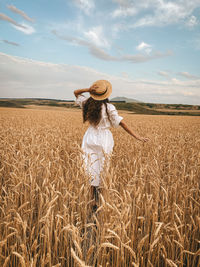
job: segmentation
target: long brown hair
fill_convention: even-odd
[[[85,103],[84,102],[83,109],[83,122],[89,121],[89,123],[95,126],[97,126],[101,119],[101,109],[103,104],[105,104],[106,110],[106,112],[108,116],[109,122],[110,120],[107,108],[107,103],[109,103],[109,102],[108,98],[103,100],[94,100],[91,96],[90,99],[89,97]]]

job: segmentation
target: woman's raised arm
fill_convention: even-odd
[[[81,94],[86,92],[90,92],[90,88],[85,88],[83,89],[78,89],[74,91],[74,94],[76,98]]]
[[[90,88],[78,89],[74,91],[74,94],[76,98],[81,94],[84,93],[88,92],[88,93],[92,92],[91,93],[96,91],[94,90],[98,87],[96,85],[92,85]]]

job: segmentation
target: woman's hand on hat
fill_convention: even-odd
[[[97,85],[93,85],[89,88],[88,92],[91,93],[96,92],[96,89],[99,87]]]

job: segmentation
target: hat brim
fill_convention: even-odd
[[[111,95],[112,91],[112,87],[111,83],[106,80],[99,80],[94,83],[92,84],[94,85],[98,86],[97,87],[105,89],[106,92],[102,95],[101,93],[100,95],[96,94],[90,93],[90,96],[95,100],[102,100],[106,99]]]

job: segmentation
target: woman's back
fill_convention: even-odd
[[[115,106],[110,103],[102,103],[101,108],[101,117],[99,123],[96,125],[90,123],[91,127],[93,127],[97,129],[107,129],[111,127],[115,127],[119,126],[120,121],[123,119],[121,116],[119,116]],[[84,108],[84,106],[89,98],[84,97],[86,96],[80,95],[79,95],[76,100],[76,103],[82,108]]]
[[[104,128],[117,127],[122,119],[118,114],[115,107],[110,103],[105,103],[107,104],[103,104],[101,108],[101,119],[98,125],[96,126],[99,128]],[[107,109],[106,111],[106,107],[107,105]]]

